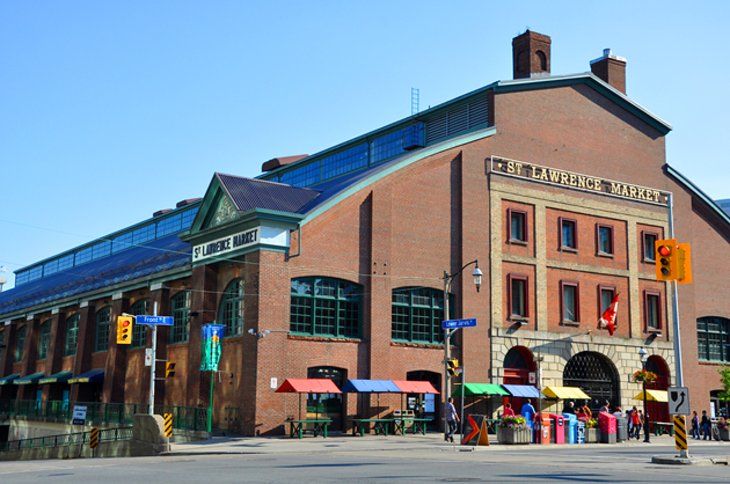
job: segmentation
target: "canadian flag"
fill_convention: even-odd
[[[618,302],[619,294],[617,293],[608,307],[604,312],[598,322],[598,329],[608,329],[609,335],[613,336],[616,328],[616,321],[618,306]]]

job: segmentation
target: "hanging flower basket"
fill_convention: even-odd
[[[633,375],[633,382],[642,382],[651,383],[656,381],[657,377],[656,373],[646,370],[637,370]]]

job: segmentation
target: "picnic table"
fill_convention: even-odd
[[[406,435],[410,429],[410,433],[415,434],[420,433],[426,435],[427,424],[433,419],[429,418],[404,417],[392,419],[394,420],[394,434]]]
[[[673,434],[673,422],[660,422],[657,421],[649,423],[654,425],[654,431],[655,435],[660,436],[664,433],[668,433],[671,437]]]
[[[328,434],[328,427],[332,420],[323,418],[317,419],[286,419],[284,424],[289,423],[290,427],[290,437],[293,438],[297,434],[299,439],[302,439],[304,433],[310,430],[315,438],[318,434],[322,434],[323,438],[327,438]]]
[[[373,430],[376,435],[389,435],[389,425],[394,423],[394,419],[386,418],[352,418],[353,428],[353,435],[357,435],[364,436],[365,432],[369,433],[371,423],[373,426]]]

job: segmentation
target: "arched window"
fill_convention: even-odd
[[[76,314],[66,319],[66,325],[64,351],[64,356],[68,356],[73,355],[76,353],[78,338],[78,326],[80,318],[80,314]]]
[[[17,329],[16,340],[14,356],[14,361],[19,362],[22,360],[24,352],[24,348],[27,331],[27,326],[23,326]]]
[[[37,359],[39,360],[46,359],[50,342],[51,322],[49,319],[40,324],[39,342],[38,346]]]
[[[422,287],[396,288],[392,293],[392,339],[396,341],[427,343],[443,343],[443,331],[440,325],[444,319],[444,304],[443,291]]]
[[[142,325],[134,324],[133,328],[131,348],[135,348],[144,346],[146,342],[146,326]],[[149,299],[142,299],[133,304],[128,311],[133,315],[150,315],[150,308],[151,304]]]
[[[190,290],[185,290],[177,293],[171,300],[171,306],[174,323],[170,336],[169,343],[175,343],[184,342],[188,341],[189,321],[190,299]]]
[[[94,351],[104,351],[108,350],[111,313],[111,308],[107,306],[96,312],[96,322],[95,343],[95,347]]]
[[[290,331],[295,334],[315,336],[350,338],[360,338],[362,289],[359,285],[346,281],[332,278],[310,277],[293,279],[291,284]]]
[[[236,336],[242,334],[243,324],[243,308],[244,310],[243,299],[244,294],[243,281],[240,279],[234,279],[228,285],[225,290],[220,303],[218,313],[218,323],[225,325],[225,332],[224,337]]]
[[[536,56],[537,56],[541,71],[546,71],[547,69],[547,57],[545,53],[543,51],[537,50],[536,52]]]
[[[700,360],[709,361],[726,362],[730,362],[730,319],[714,316],[698,318],[697,321],[698,356]]]

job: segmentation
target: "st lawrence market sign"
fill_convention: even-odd
[[[659,205],[667,205],[669,198],[669,193],[655,189],[607,179],[538,165],[526,162],[513,160],[494,156],[491,160],[491,171],[497,173],[530,181],[590,192]]]
[[[210,241],[194,246],[192,256],[193,262],[224,254],[255,245],[259,243],[260,235],[260,228],[256,227],[248,230]]]

